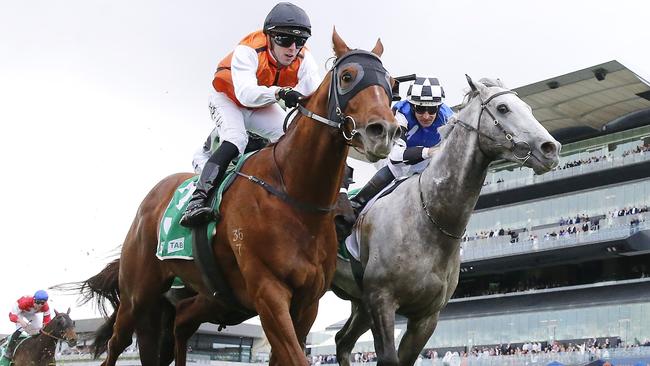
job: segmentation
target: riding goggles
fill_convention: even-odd
[[[41,300],[37,300],[36,302],[35,300],[35,304],[37,304],[41,305],[45,304],[46,301]]]
[[[305,44],[308,38],[288,35],[281,35],[272,35],[271,38],[276,45],[287,48],[291,46],[294,42],[297,48],[302,48]]]
[[[414,107],[415,113],[419,114],[423,114],[427,112],[431,115],[433,115],[437,113],[439,109],[439,106],[429,106],[415,105]]]

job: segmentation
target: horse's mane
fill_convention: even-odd
[[[505,85],[500,79],[496,78],[482,78],[477,82],[482,84],[487,87],[498,87],[506,89],[508,88]],[[458,108],[458,110],[465,108],[474,97],[478,95],[478,91],[476,91],[469,89],[465,94],[463,98],[463,102],[461,104]]]
[[[441,126],[438,130],[443,140],[450,134],[454,127],[456,123],[457,117],[457,113],[454,113],[449,119],[445,125]],[[487,87],[498,87],[506,89],[508,88],[505,85],[500,79],[496,78],[482,78],[477,82],[482,84]],[[457,112],[461,110],[467,106],[472,99],[478,95],[478,91],[470,89],[464,94],[463,101],[457,108]]]

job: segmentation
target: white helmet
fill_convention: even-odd
[[[417,77],[414,83],[410,85],[407,94],[407,101],[414,105],[429,106],[436,106],[442,104],[442,100],[445,96],[444,91],[437,78],[427,77]]]

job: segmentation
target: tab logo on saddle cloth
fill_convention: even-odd
[[[168,241],[167,249],[167,253],[172,253],[185,250],[184,249],[184,243],[185,239],[183,238],[180,238]]]

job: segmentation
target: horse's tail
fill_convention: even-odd
[[[105,305],[105,301],[109,302],[116,311],[120,304],[119,295],[119,266],[120,264],[119,257],[111,262],[102,270],[97,274],[91,277],[86,280],[77,282],[65,283],[50,287],[52,289],[67,292],[78,292],[82,298],[78,301],[79,305],[83,305],[93,300],[95,301],[99,311],[104,317],[108,317],[108,312]]]
[[[94,300],[100,313],[106,318],[106,322],[95,331],[94,353],[95,359],[107,350],[108,342],[112,335],[113,331],[113,326],[116,320],[117,312],[120,304],[119,295],[119,266],[120,262],[118,258],[109,263],[104,269],[97,274],[84,281],[64,284],[53,287],[54,289],[79,292],[81,295],[80,306]],[[105,301],[107,301],[113,306],[113,312],[109,317]]]
[[[113,327],[115,323],[120,302],[119,297],[119,266],[120,262],[118,258],[108,264],[104,269],[94,276],[82,282],[79,289],[82,295],[82,303],[86,303],[94,299],[100,312],[107,318],[105,323],[100,326],[94,333],[94,358],[96,359],[103,353],[107,351],[109,341],[113,333]],[[110,317],[107,317],[108,312],[105,306],[105,299],[111,304],[114,310]]]
[[[79,304],[84,304],[94,300],[100,312],[104,317],[108,317],[108,312],[105,305],[106,299],[112,306],[115,312],[120,305],[119,294],[119,266],[120,262],[118,258],[109,263],[102,271],[86,280],[79,283],[77,288],[82,297]]]
[[[106,322],[97,329],[94,334],[93,355],[94,359],[97,359],[102,354],[108,350],[108,343],[113,334],[113,327],[116,321],[117,313],[117,307],[116,309],[106,321]]]

